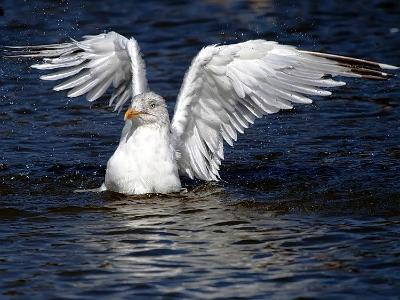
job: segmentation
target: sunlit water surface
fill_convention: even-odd
[[[65,94],[52,92],[50,83],[38,81],[39,72],[29,69],[29,63],[1,59],[0,75],[0,298],[25,299],[120,299],[156,298],[361,299],[397,299],[400,292],[400,136],[399,79],[377,82],[349,80],[349,84],[328,98],[320,99],[310,106],[297,106],[295,110],[263,118],[238,141],[233,149],[227,148],[219,185],[185,180],[189,192],[183,194],[127,197],[111,193],[73,193],[75,189],[96,188],[102,183],[106,161],[116,147],[123,123],[122,116],[114,114],[104,101],[90,105],[82,99],[67,100]],[[39,1],[21,2],[6,0],[0,6],[0,45],[52,43],[110,30],[138,39],[147,63],[150,87],[167,99],[171,113],[185,71],[194,55],[206,44],[235,42],[259,38],[276,40],[310,50],[339,53],[400,65],[400,6],[398,1],[171,1],[93,1],[86,3],[63,1]]]

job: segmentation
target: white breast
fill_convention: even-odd
[[[181,186],[174,152],[170,142],[170,137],[169,128],[161,127],[155,124],[149,125],[143,125],[131,130],[131,124],[127,123],[123,131],[120,143],[117,149],[108,162],[105,179],[105,185],[108,190],[126,194],[165,193],[176,192],[180,190]]]

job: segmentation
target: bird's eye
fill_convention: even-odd
[[[153,103],[149,106],[152,108],[155,108],[156,105]]]

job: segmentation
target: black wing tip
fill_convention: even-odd
[[[384,72],[383,72],[376,70],[363,67],[352,67],[350,70],[351,73],[357,74],[361,76],[363,78],[375,80],[387,80],[391,78],[395,77],[395,74]],[[347,67],[349,66],[344,66]]]
[[[399,67],[392,65],[379,63],[372,61],[360,59],[344,56],[325,53],[305,51],[300,51],[304,53],[334,61],[339,65],[349,69],[349,72],[359,75],[363,78],[367,79],[378,80],[387,80],[396,76],[394,74],[387,72],[383,72],[383,70],[388,70],[395,71],[399,69]]]

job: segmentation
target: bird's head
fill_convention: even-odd
[[[124,118],[125,121],[131,121],[135,124],[139,125],[150,124],[169,124],[169,117],[165,100],[159,95],[153,92],[146,92],[136,96],[132,99],[132,103],[129,108],[126,112]]]

